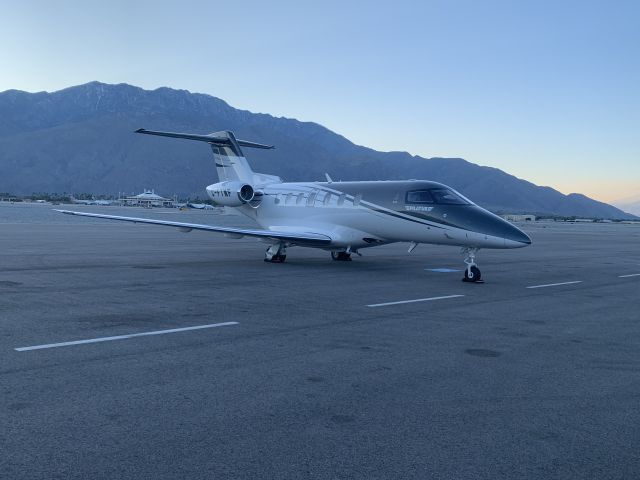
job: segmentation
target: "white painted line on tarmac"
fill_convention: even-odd
[[[565,282],[549,284],[548,284],[529,286],[525,287],[528,289],[532,289],[549,287],[574,284],[581,283],[583,282],[581,281],[568,281],[570,282]]]
[[[464,295],[447,295],[449,296],[444,296],[425,298],[408,300],[391,302],[375,304],[365,305],[368,307],[378,307],[394,305],[412,303],[430,301],[445,299],[453,298],[464,297]]]
[[[640,276],[640,273],[637,273],[633,274],[621,275],[617,278],[624,278]]]
[[[85,344],[102,342],[127,339],[136,337],[158,335],[173,333],[196,330],[211,328],[234,325],[238,325],[238,322],[223,322],[225,323],[220,323],[178,328],[171,329],[138,333],[106,337],[97,338],[57,343],[23,347],[20,347],[13,349],[20,352],[35,350],[61,347]]]

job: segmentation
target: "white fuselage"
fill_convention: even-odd
[[[466,246],[481,248],[515,248],[525,245],[501,236],[493,235],[467,228],[460,228],[447,223],[422,219],[418,222],[400,198],[395,204],[389,197],[390,206],[367,200],[373,195],[357,194],[357,185],[353,194],[345,193],[341,185],[348,185],[352,191],[356,182],[306,182],[302,183],[272,183],[254,188],[262,194],[256,201],[234,208],[251,218],[267,230],[299,232],[304,231],[327,234],[333,240],[326,250],[347,249],[355,250],[393,242],[408,242]],[[372,183],[387,187],[393,182],[362,182],[364,191],[373,192]],[[473,204],[474,210],[481,210],[495,221],[506,222]],[[404,187],[411,182],[396,182]],[[448,213],[441,213],[445,220]]]

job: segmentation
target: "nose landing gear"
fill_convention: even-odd
[[[480,249],[476,247],[465,247],[460,251],[465,256],[464,263],[468,266],[465,270],[463,281],[466,282],[482,283],[480,270],[477,266],[475,260],[476,254]]]

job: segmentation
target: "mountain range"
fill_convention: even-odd
[[[96,194],[137,193],[148,187],[166,195],[203,197],[206,185],[217,181],[210,150],[198,142],[153,138],[132,133],[138,128],[198,133],[232,130],[238,138],[276,145],[276,150],[245,150],[254,171],[279,175],[289,181],[323,180],[326,171],[336,180],[429,179],[450,185],[479,204],[493,211],[620,219],[633,217],[619,209],[577,193],[565,195],[549,187],[538,186],[495,168],[480,166],[459,158],[424,158],[404,152],[381,152],[358,145],[318,124],[235,109],[219,98],[165,87],[150,91],[126,84],[108,84],[93,82],[54,92],[30,93],[13,89],[0,93],[0,191],[21,194],[36,192],[91,192]]]
[[[636,195],[636,196],[620,200],[613,203],[613,205],[622,210],[637,216],[640,216],[640,195]]]

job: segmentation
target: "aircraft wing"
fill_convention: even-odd
[[[54,210],[64,214],[82,216],[135,223],[142,223],[173,227],[181,229],[182,231],[201,230],[225,234],[238,238],[245,236],[287,241],[301,245],[329,245],[332,240],[329,236],[322,234],[311,232],[302,231],[298,232],[280,232],[276,231],[244,229],[178,222],[153,219],[108,215],[55,209]]]

